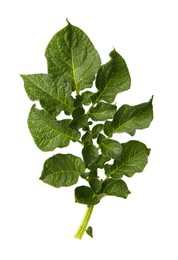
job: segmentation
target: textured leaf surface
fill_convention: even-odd
[[[98,197],[96,196],[95,195],[91,188],[87,186],[80,186],[75,189],[75,201],[82,204],[90,205],[94,205],[99,203],[100,201]]]
[[[47,74],[33,74],[31,75],[21,75],[24,81],[24,86],[27,93],[30,99],[34,101],[36,100],[40,101],[40,102],[42,106],[46,111],[52,115],[57,116],[63,109],[67,114],[71,114],[74,108],[73,105],[73,99],[71,95],[72,89],[70,85],[63,80],[59,79],[55,80]]]
[[[92,135],[94,139],[97,138],[99,133],[103,130],[104,126],[103,124],[98,124],[94,126],[92,130]]]
[[[66,27],[54,35],[47,47],[45,55],[47,59],[48,65],[48,72],[56,76],[61,76],[65,78],[72,86],[73,90],[76,90],[78,94],[80,90],[86,88],[91,87],[96,74],[100,65],[100,58],[98,53],[94,47],[92,43],[85,33],[80,29],[68,23]]]
[[[89,117],[88,115],[84,115],[77,117],[71,121],[70,125],[69,126],[74,129],[79,130],[81,128],[85,127],[87,125]]]
[[[101,102],[96,105],[96,106],[91,108],[89,112],[90,119],[91,118],[93,119],[91,120],[98,121],[104,121],[108,119],[113,118],[114,113],[115,114],[117,107],[114,105],[109,104],[107,103]]]
[[[79,106],[75,108],[72,114],[73,118],[73,119],[70,124],[69,126],[72,128],[77,130],[86,126],[88,122],[89,116],[85,114],[85,111],[82,106]]]
[[[85,105],[90,105],[91,101],[91,97],[93,94],[93,92],[88,91],[84,91],[86,92],[83,92],[81,96],[82,98],[82,103]]]
[[[111,103],[113,102],[117,94],[129,89],[130,87],[131,81],[129,72],[126,64],[123,58],[114,50],[110,53],[111,60],[107,63],[101,66],[98,72],[96,80],[96,86],[99,91],[99,92],[93,95],[92,99],[94,103],[96,103],[101,100]]]
[[[42,181],[48,184],[58,188],[62,186],[70,186],[76,183],[78,180],[79,175],[83,173],[85,170],[85,165],[83,161],[78,157],[71,154],[58,154],[53,156],[45,161],[41,177],[40,178]]]
[[[90,187],[91,187],[95,194],[96,192],[96,194],[99,193],[99,191],[100,191],[102,186],[102,182],[96,177],[91,177],[89,180]]]
[[[98,149],[96,148],[97,147],[91,144],[86,144],[88,145],[85,145],[82,151],[83,157],[87,167],[89,168],[90,166],[96,162],[98,155]]]
[[[120,143],[119,142],[112,139],[106,139],[106,138],[101,141],[100,146],[102,153],[105,156],[107,156],[116,160],[119,160],[121,156],[122,151],[122,147]]]
[[[92,170],[96,170],[98,168],[102,169],[103,168],[104,168],[105,163],[109,161],[110,161],[111,158],[106,156],[104,156],[101,154],[96,158],[98,159],[94,162],[96,163],[94,164],[90,167]]]
[[[92,144],[93,143],[92,136],[90,133],[86,132],[82,137],[82,141],[85,145],[86,146],[88,144]]]
[[[104,132],[108,137],[112,137],[113,132],[113,128],[112,123],[111,121],[105,121],[104,126]]]
[[[144,103],[134,106],[124,105],[115,113],[112,124],[113,131],[119,133],[125,132],[131,135],[135,134],[136,129],[143,129],[149,127],[150,124],[153,118],[152,99],[148,102]]]
[[[107,179],[109,180],[105,180],[102,185],[102,192],[106,194],[107,195],[115,196],[124,198],[128,198],[127,197],[130,193],[130,192],[126,184],[123,180],[119,180]]]
[[[106,175],[110,174],[113,179],[118,179],[122,178],[123,175],[126,175],[128,177],[132,177],[135,173],[140,172],[142,172],[146,165],[148,161],[148,157],[151,150],[147,148],[146,145],[138,141],[133,140],[122,144],[122,156],[120,161],[116,161],[111,165],[106,165],[105,167]]]
[[[30,111],[28,119],[28,123],[29,129],[35,142],[39,149],[43,151],[51,151],[58,147],[62,148],[68,146],[70,141],[71,140],[75,141],[79,140],[80,136],[80,133],[68,127],[67,125],[70,121],[71,120],[67,120],[57,121],[47,113],[43,110],[39,110],[33,105]]]

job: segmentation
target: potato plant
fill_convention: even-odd
[[[57,188],[75,185],[75,189],[74,194],[76,203],[86,204],[86,211],[81,223],[74,237],[81,239],[85,231],[92,237],[92,227],[88,226],[89,221],[94,207],[106,196],[114,196],[126,199],[130,192],[125,182],[122,178],[127,175],[128,179],[138,172],[142,172],[147,163],[150,150],[144,143],[136,140],[131,140],[122,144],[117,140],[118,134],[126,133],[134,137],[137,129],[148,128],[153,118],[152,98],[147,102],[133,106],[125,104],[118,108],[115,103],[116,98],[118,94],[129,89],[131,84],[131,80],[128,68],[125,61],[119,53],[114,49],[110,52],[110,60],[105,64],[101,65],[101,60],[99,54],[86,34],[80,29],[67,21],[67,26],[55,34],[49,43],[46,49],[45,56],[47,60],[48,70],[48,74],[41,74],[21,75],[24,81],[24,85],[27,95],[32,101],[39,102],[41,108],[39,109],[33,103],[28,118],[28,126],[31,134],[38,148],[45,152],[54,151],[56,148],[56,153],[45,161],[40,178],[43,182]],[[81,148],[81,158],[75,155],[61,152],[62,148],[67,147],[71,142],[75,142],[78,150],[79,144]],[[86,185],[82,185],[76,186],[81,177],[86,181]],[[105,178],[101,178],[101,171],[105,173]]]

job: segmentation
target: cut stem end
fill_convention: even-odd
[[[94,206],[95,205],[90,205],[92,206],[87,206],[87,208],[85,212],[84,216],[76,233],[75,233],[74,237],[78,239],[82,239],[83,236],[86,230],[91,216]]]

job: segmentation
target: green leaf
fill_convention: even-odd
[[[99,198],[95,195],[91,188],[87,186],[80,186],[75,189],[75,202],[77,202],[81,204],[92,205],[98,204],[100,202]]]
[[[144,103],[134,106],[124,105],[115,113],[112,124],[113,130],[116,134],[116,132],[119,133],[125,132],[133,136],[135,133],[137,128],[138,129],[143,129],[149,127],[150,124],[153,118],[152,97],[149,102]]]
[[[21,75],[24,81],[24,86],[27,93],[30,99],[34,101],[36,100],[40,101],[41,106],[50,114],[56,116],[62,111],[64,110],[67,114],[71,114],[74,108],[73,105],[73,99],[71,95],[72,89],[70,85],[65,81],[60,79],[56,80],[55,80],[47,74],[33,74],[31,75]]]
[[[89,167],[96,162],[98,155],[98,150],[95,146],[91,144],[86,144],[88,145],[85,145],[82,151],[83,158],[86,164],[87,168],[91,168]]]
[[[104,126],[103,124],[98,124],[94,126],[92,130],[92,135],[94,139],[97,138],[99,133],[103,130]]]
[[[73,185],[78,182],[78,178],[85,170],[85,165],[83,161],[78,157],[71,154],[58,154],[53,156],[45,161],[41,177],[40,178],[42,181],[48,184],[57,188],[61,187],[62,186],[69,186]]]
[[[74,100],[74,107],[77,108],[77,107],[82,105],[82,97],[80,95],[76,95],[76,98]]]
[[[82,106],[79,106],[75,108],[72,114],[73,118],[73,119],[69,125],[72,128],[77,130],[86,126],[88,122],[89,116],[85,114],[85,111]]]
[[[43,151],[51,151],[58,147],[63,148],[61,147],[65,147],[69,145],[70,140],[74,141],[78,141],[80,137],[80,133],[68,127],[67,124],[71,121],[69,120],[65,120],[57,121],[47,113],[43,110],[39,110],[33,105],[30,111],[28,119],[28,123],[29,129],[35,142],[39,149]]]
[[[101,153],[98,157],[98,158],[95,164],[96,164],[97,168],[102,168],[100,169],[104,168],[105,163],[108,161],[110,161],[111,158],[106,156],[103,156]]]
[[[113,132],[113,128],[112,123],[111,121],[105,121],[104,128],[104,132],[108,137],[112,137]]]
[[[83,116],[79,116],[78,118],[73,119],[69,125],[70,127],[76,130],[80,130],[78,129],[85,127],[87,125],[89,117],[88,115],[81,115]]]
[[[98,178],[97,171],[98,170],[91,170],[89,173],[88,177],[90,178],[88,179],[94,178]]]
[[[81,106],[77,106],[79,107],[76,107],[72,113],[73,118],[75,119],[85,114],[85,111],[83,107]]]
[[[122,151],[122,147],[120,143],[119,142],[112,139],[106,139],[105,137],[105,139],[101,141],[100,146],[102,153],[105,156],[107,156],[116,160],[119,160],[121,156]]]
[[[97,176],[95,177],[93,177],[89,178],[89,182],[90,186],[94,192],[96,194],[100,192],[102,185],[101,179],[100,181]]]
[[[93,230],[91,226],[89,226],[86,230],[86,232],[89,236],[93,238]]]
[[[82,141],[85,145],[86,146],[88,144],[92,144],[93,143],[92,136],[90,133],[86,132],[82,137]]]
[[[109,195],[123,198],[125,198],[125,200],[130,193],[126,184],[123,180],[118,180],[108,179],[104,181],[102,185],[102,191],[100,192],[107,194],[105,195]]]
[[[97,170],[98,168],[103,169],[105,165],[105,163],[111,160],[111,158],[106,156],[101,155],[103,154],[98,154],[100,155],[97,157],[97,159],[94,164],[93,163],[90,167],[91,170]]]
[[[142,172],[146,165],[148,161],[148,157],[151,150],[147,148],[146,145],[138,141],[133,140],[122,144],[122,153],[121,160],[119,161],[114,161],[114,164],[110,165],[106,165],[105,168],[106,175],[110,175],[113,179],[118,179],[122,178],[123,175],[126,175],[128,177],[132,177],[135,173],[140,172]]]
[[[82,103],[85,105],[90,105],[91,101],[91,97],[93,94],[93,92],[87,91],[85,92],[83,92],[81,96],[82,98]]]
[[[97,138],[97,144],[99,144],[100,145],[102,141],[106,139],[106,137],[102,134],[100,133]]]
[[[78,95],[80,90],[91,87],[96,74],[101,63],[99,55],[92,43],[85,33],[79,28],[68,23],[66,27],[54,35],[47,47],[45,54],[48,64],[48,72],[55,76],[64,77],[71,85],[74,91],[75,89]]]
[[[96,87],[100,91],[93,95],[92,100],[95,103],[102,100],[111,103],[113,102],[117,94],[129,89],[131,84],[131,81],[129,72],[126,63],[119,53],[117,53],[114,49],[110,54],[111,60],[107,63],[101,66],[98,72],[96,79]]]
[[[102,102],[98,103],[95,107],[93,107],[90,109],[88,115],[89,113],[90,118],[92,118],[92,120],[97,121],[104,121],[108,119],[113,118],[114,113],[115,114],[117,107],[114,105],[109,104],[107,103]]]

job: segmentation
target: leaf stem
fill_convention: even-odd
[[[78,140],[77,142],[79,143],[83,146],[84,145],[82,141]]]
[[[76,232],[74,236],[75,238],[82,239],[83,236],[86,230],[91,216],[94,206],[95,205],[89,205],[91,206],[87,206],[87,208],[85,212],[84,216],[81,222],[79,227]]]

